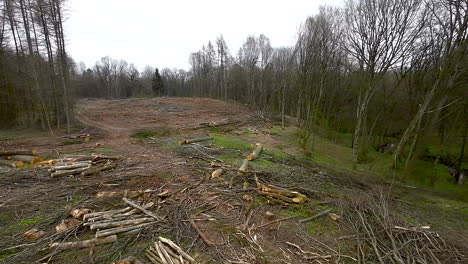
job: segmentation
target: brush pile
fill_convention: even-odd
[[[159,241],[155,242],[153,246],[146,250],[146,256],[152,263],[157,264],[167,264],[171,263],[176,264],[180,264],[195,263],[195,261],[190,255],[185,252],[175,243],[169,239],[161,237],[159,237]]]

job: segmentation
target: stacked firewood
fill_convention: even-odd
[[[152,263],[157,264],[167,264],[171,263],[176,264],[180,264],[195,263],[195,261],[190,255],[185,252],[175,243],[169,239],[161,237],[159,237],[159,241],[155,242],[153,247],[148,248],[145,255]]]
[[[27,164],[33,165],[42,162],[42,158],[40,158],[35,150],[15,150],[11,151],[0,151],[0,165],[8,166],[16,168],[20,168]]]
[[[55,163],[50,167],[49,172],[52,177],[67,176],[72,175],[79,174],[83,176],[90,175],[94,174],[98,172],[112,169],[116,167],[116,165],[110,161],[119,159],[119,157],[108,156],[100,155],[70,155],[53,161]]]

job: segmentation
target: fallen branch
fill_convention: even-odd
[[[157,223],[158,222],[150,222],[148,223],[143,223],[138,225],[132,226],[120,227],[112,228],[101,231],[96,232],[96,238],[105,237],[107,236],[125,232],[133,230],[142,228],[143,227]]]
[[[70,175],[78,174],[90,168],[90,166],[87,167],[81,168],[80,168],[69,170],[61,170],[51,173],[51,177],[67,176]]]
[[[205,234],[201,231],[192,218],[189,219],[189,220],[192,226],[197,232],[200,236],[201,239],[209,246],[214,246],[215,244],[208,239]]]
[[[321,216],[322,216],[330,212],[333,209],[328,209],[326,210],[325,210],[315,215],[308,218],[303,219],[299,220],[300,223],[304,223],[320,217]]]
[[[178,253],[185,259],[191,263],[194,263],[195,261],[192,257],[185,252],[177,245],[172,241],[169,239],[161,237],[159,237],[159,240],[168,245]]]
[[[264,227],[277,223],[287,220],[297,217],[295,216],[289,216],[291,217],[287,217],[280,219],[276,219],[278,220],[272,221],[258,226],[255,228],[260,228]]]
[[[189,144],[199,142],[207,141],[213,139],[212,137],[208,136],[206,137],[196,138],[181,140],[183,141],[179,141],[179,144]]]
[[[90,225],[90,229],[92,230],[97,229],[103,229],[113,227],[117,227],[122,226],[139,224],[152,221],[154,219],[152,218],[139,218],[135,219],[126,220],[118,221],[112,221],[105,223],[97,223]]]
[[[105,244],[112,243],[117,241],[117,237],[116,235],[112,235],[107,237],[101,238],[96,238],[88,240],[80,241],[76,242],[72,242],[54,243],[50,245],[50,248],[66,249],[77,248],[85,248],[92,247]]]
[[[121,199],[126,203],[135,208],[159,221],[164,221],[163,219],[155,215],[151,212],[144,208],[136,204],[125,197]]]
[[[109,165],[100,167],[94,168],[89,169],[82,172],[81,173],[82,177],[83,176],[91,175],[102,171],[110,170],[116,168],[116,165],[114,164]]]

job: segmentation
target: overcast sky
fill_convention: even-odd
[[[273,47],[293,45],[299,25],[309,16],[317,13],[320,5],[340,6],[344,0],[233,0],[229,1],[219,0],[131,0],[71,0],[69,7],[69,18],[66,23],[66,31],[68,42],[68,50],[77,63],[84,62],[88,68],[103,56],[109,56],[116,59],[124,59],[142,69],[146,64],[160,68],[169,67],[189,69],[188,61],[190,53],[198,50],[210,40],[214,42],[217,36],[222,34],[232,54],[237,54],[238,49],[249,35],[253,34],[258,35],[262,33],[270,38]]]

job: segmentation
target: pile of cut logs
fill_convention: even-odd
[[[27,164],[33,165],[42,162],[42,158],[41,158],[37,156],[37,152],[34,150],[29,151],[23,150],[19,150],[15,151],[0,151],[0,165],[8,166],[16,168],[20,168]]]
[[[79,174],[83,176],[91,175],[99,172],[109,170],[114,168],[117,166],[110,161],[120,159],[119,157],[99,155],[70,155],[59,159],[55,160],[49,170],[51,177],[67,176],[72,175]]]
[[[117,235],[127,235],[137,233],[144,227],[151,225],[164,220],[147,210],[155,204],[151,202],[140,206],[137,203],[126,198],[123,198],[124,202],[130,206],[120,209],[89,213],[82,215],[83,222],[83,226],[87,226],[92,230],[96,230],[95,238],[81,241],[71,242],[54,243],[50,245],[50,248],[66,249],[75,248],[85,248],[110,243],[117,241]]]
[[[169,239],[161,237],[159,237],[159,241],[155,242],[153,247],[146,250],[146,257],[154,264],[169,264],[171,263],[176,264],[180,264],[195,263],[195,261],[190,255],[185,252],[175,243]]]

